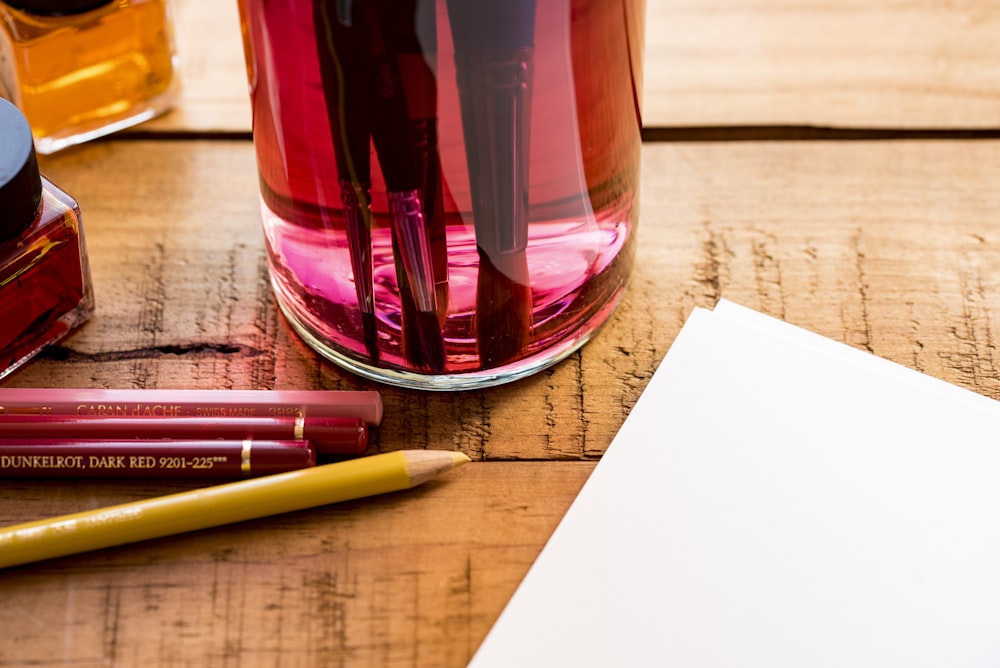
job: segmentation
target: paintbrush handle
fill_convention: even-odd
[[[477,240],[480,250],[490,255],[523,251],[527,245],[530,121],[533,74],[534,0],[511,0],[503,2],[464,0],[449,0],[448,7],[455,49],[455,59]]]
[[[530,118],[532,71],[531,51],[522,49],[501,59],[485,58],[456,65],[458,78],[477,243],[480,248],[490,254],[515,252],[526,249],[528,234],[528,213]]]
[[[536,1],[532,0],[447,0],[447,9],[456,56],[461,59],[478,56],[497,57],[522,49],[534,48]]]

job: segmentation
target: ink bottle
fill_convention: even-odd
[[[93,312],[94,300],[79,206],[76,201],[40,174],[30,127],[23,114],[8,101],[0,99],[0,378],[4,378],[31,359],[46,346],[60,340],[88,319]]]
[[[172,18],[168,0],[6,0],[0,3],[0,95],[18,105],[30,122],[39,154],[47,154],[129,127],[166,112],[174,103],[178,88]]]

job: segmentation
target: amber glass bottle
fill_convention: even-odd
[[[8,101],[0,99],[0,249],[0,379],[5,377],[31,359],[45,347],[63,338],[91,316],[95,306],[79,206],[73,199],[40,174],[30,128],[22,113]]]
[[[0,3],[0,95],[15,103],[29,119],[39,153],[47,154],[128,127],[163,113],[172,106],[177,92],[176,57],[169,0],[8,0]]]

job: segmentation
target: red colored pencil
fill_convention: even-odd
[[[0,477],[22,477],[203,478],[241,478],[290,471],[315,466],[315,453],[306,441],[282,441],[166,440],[144,441],[137,440],[99,441],[60,439],[44,441],[0,439]]]
[[[240,440],[246,438],[265,440],[309,440],[318,454],[357,455],[364,453],[368,443],[368,429],[364,422],[356,418],[320,417],[316,418],[270,417],[225,418],[171,417],[137,417],[50,415],[0,415],[0,439],[114,439],[118,440],[139,439],[217,439]]]

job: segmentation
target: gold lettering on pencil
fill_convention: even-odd
[[[136,469],[148,469],[155,468],[156,465],[156,461],[154,457],[146,456],[133,456],[129,458],[129,468]]]
[[[182,405],[148,404],[136,403],[138,404],[79,404],[75,410],[78,415],[113,417],[174,417],[183,415]],[[42,411],[51,413],[51,409]]]
[[[131,413],[132,416],[139,417],[174,417],[182,415],[182,407],[178,405],[150,404],[136,404]]]
[[[77,406],[77,414],[82,415],[111,416],[129,416],[129,410],[127,406],[120,404],[81,404]]]
[[[29,415],[52,414],[54,409],[50,406],[36,406],[18,407],[0,406],[0,415]]]
[[[272,406],[267,409],[268,416],[281,417],[304,417],[304,413],[300,407],[290,406]]]
[[[86,468],[83,456],[55,456],[33,455],[1,455],[0,460],[0,469],[81,469]]]
[[[206,406],[204,407],[198,407],[195,412],[196,417],[255,417],[257,414],[256,408],[248,406]]]
[[[124,456],[92,456],[89,457],[89,468],[116,469],[126,468]]]

